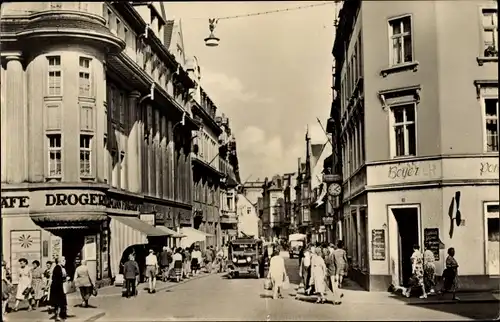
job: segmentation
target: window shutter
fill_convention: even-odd
[[[93,111],[92,107],[86,106],[82,106],[80,112],[80,126],[81,130],[93,130]]]
[[[47,123],[47,129],[53,130],[57,130],[61,128],[61,121],[59,105],[49,105],[46,107]]]

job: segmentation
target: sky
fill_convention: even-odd
[[[208,18],[220,17],[298,7],[322,2],[279,1],[270,2],[165,2],[167,19],[181,19],[185,55],[197,57],[201,70],[201,85],[218,108],[217,113],[226,115],[230,120],[230,125],[236,139],[241,179],[251,181],[279,174],[297,171],[299,157],[305,160],[305,134],[307,125],[312,143],[326,143],[326,136],[315,118],[319,118],[324,126],[330,113],[333,57],[331,53],[334,36],[333,22],[335,14],[333,2],[327,5],[287,12],[233,19],[223,19],[218,22],[214,34],[221,39],[219,47],[206,47],[203,40],[209,35]]]

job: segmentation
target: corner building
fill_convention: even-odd
[[[412,245],[428,246],[434,252],[438,276],[442,275],[449,246],[456,249],[461,289],[498,289],[499,247],[498,92],[498,37],[497,3],[492,1],[345,1],[341,11],[333,52],[335,59],[335,95],[332,107],[339,116],[338,129],[342,142],[339,146],[343,166],[342,227],[351,266],[351,276],[369,290],[386,290],[391,284],[406,285],[411,274]]]
[[[184,70],[162,44],[168,33],[165,17],[160,14],[162,3],[143,3],[136,5],[126,2],[29,2],[2,4],[1,55],[1,114],[1,156],[3,256],[16,273],[19,257],[44,262],[61,255],[66,257],[68,274],[72,277],[77,257],[86,260],[99,285],[107,284],[119,273],[120,261],[133,251],[172,243],[180,237],[174,230],[184,224],[191,225],[191,131],[197,129],[187,105],[188,91],[194,85]]]

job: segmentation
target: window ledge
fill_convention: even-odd
[[[83,181],[87,182],[91,181],[95,181],[95,178],[92,176],[84,175],[80,175],[80,179]]]
[[[61,101],[63,97],[62,95],[52,95],[54,96],[50,95],[51,96],[47,95],[45,97],[44,95],[44,100],[47,101]]]
[[[393,160],[397,160],[402,162],[409,161],[417,157],[414,155],[406,155],[404,156],[393,156],[392,158]]]
[[[498,57],[477,57],[476,59],[479,66],[483,66],[484,63],[498,63]]]
[[[414,72],[418,71],[419,62],[416,61],[392,66],[385,68],[381,70],[380,75],[385,78],[386,77],[390,74],[411,70]]]
[[[46,178],[46,182],[61,182],[62,178],[62,176],[51,176]]]

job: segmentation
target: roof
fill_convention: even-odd
[[[171,234],[161,229],[155,227],[143,221],[136,217],[114,216],[110,216],[111,218],[116,220],[150,237],[156,237],[171,236]]]
[[[174,24],[174,20],[167,20],[164,29],[164,44],[166,48],[170,48],[170,44],[172,39],[172,35]]]

